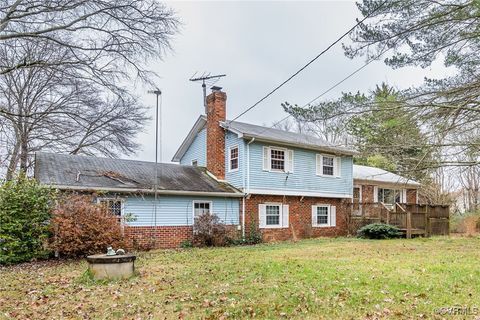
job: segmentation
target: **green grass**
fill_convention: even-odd
[[[257,246],[208,249],[190,249],[179,251],[157,251],[140,254],[136,264],[139,275],[128,280],[97,283],[82,280],[87,266],[84,261],[36,263],[0,269],[0,318],[58,319],[63,318],[125,319],[232,318],[246,318],[275,319],[280,317],[300,319],[337,318],[345,319],[404,318],[443,318],[433,312],[436,308],[459,305],[480,308],[480,238],[432,238],[430,239],[396,240],[320,239]]]

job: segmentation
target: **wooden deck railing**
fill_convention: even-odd
[[[349,226],[350,232],[355,232],[364,225],[377,222],[385,223],[393,225],[397,227],[404,232],[407,238],[411,238],[414,235],[422,235],[426,236],[437,235],[449,235],[449,207],[442,205],[433,205],[411,204],[396,203],[394,206],[381,203],[362,203],[360,206],[351,204],[349,212],[350,213]]]

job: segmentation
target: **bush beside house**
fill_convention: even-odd
[[[39,258],[46,258],[50,254],[47,245],[47,241],[50,235],[50,229],[49,225],[51,208],[53,204],[55,194],[51,189],[41,186],[33,179],[32,180],[22,175],[12,180],[8,181],[0,187],[0,264],[10,264],[28,261]]]
[[[115,248],[125,247],[125,244],[120,222],[117,217],[111,214],[105,206],[92,203],[91,197],[78,195],[69,195],[60,199],[52,214],[51,228],[53,236],[50,242],[50,248],[58,253],[63,257],[76,257],[105,252],[107,247],[111,246]]]

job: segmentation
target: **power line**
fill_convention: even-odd
[[[376,60],[391,49],[392,48],[389,48],[377,56],[373,58],[368,61],[363,65],[355,70],[339,81],[337,82],[319,95],[301,107],[304,108],[308,106],[335,88],[362,70],[372,62]],[[260,134],[271,128],[272,128],[277,125],[288,119],[288,118],[292,116],[293,115],[289,114],[288,115],[280,120],[269,127],[264,129],[263,131],[258,134]]]
[[[335,45],[339,42],[352,31],[361,24],[374,13],[382,7],[386,3],[384,2],[379,6],[357,23],[340,37],[331,44],[307,63],[288,78],[255,103],[237,116],[230,121],[236,120],[254,108],[274,93],[304,70]]]

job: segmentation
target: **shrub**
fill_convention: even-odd
[[[374,239],[384,239],[397,238],[401,236],[402,234],[398,228],[394,226],[387,224],[378,223],[374,223],[365,226],[358,230],[357,234],[359,238]]]
[[[228,237],[226,225],[222,223],[220,219],[217,215],[208,213],[204,213],[195,218],[194,225],[194,229],[193,244],[196,246],[225,246],[228,241]]]
[[[110,214],[105,206],[92,203],[92,197],[76,195],[68,195],[61,199],[53,211],[52,224],[53,237],[51,238],[50,245],[52,249],[56,251],[61,255],[67,257],[73,257],[84,256],[90,254],[106,252],[106,248],[110,246],[117,248],[125,245],[120,223],[114,215]]]
[[[48,258],[49,252],[46,246],[49,235],[49,229],[50,209],[55,195],[53,190],[39,185],[36,180],[27,178],[23,174],[18,177],[10,181],[8,181],[0,187],[0,264],[8,264],[24,262],[39,258]]]
[[[253,215],[250,215],[250,221],[251,221],[249,230],[247,234],[246,235],[244,243],[247,244],[253,245],[254,244],[258,244],[262,242],[262,236],[260,232],[257,228],[255,221],[253,218]]]

